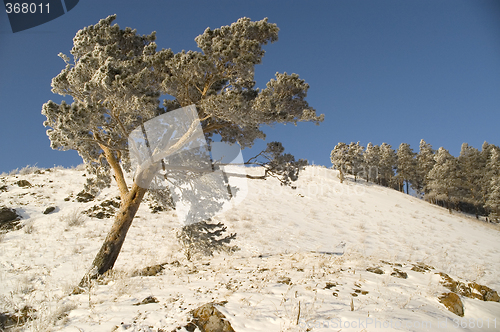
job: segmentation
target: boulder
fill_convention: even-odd
[[[214,303],[208,303],[196,309],[191,312],[193,316],[193,323],[199,328],[201,332],[234,332],[234,330],[223,314],[215,307]]]
[[[15,209],[11,209],[4,206],[0,208],[0,230],[12,230],[19,229],[19,221],[22,217],[18,215]]]
[[[171,332],[183,331],[187,331],[192,332],[196,331],[207,332],[234,332],[234,330],[223,314],[215,307],[215,303],[208,303],[200,307],[191,311],[192,316],[193,320],[184,326],[178,327]],[[217,304],[222,305],[221,302]]]
[[[159,303],[159,301],[153,296],[148,296],[140,302],[134,304],[132,304],[136,306],[150,304],[155,303]]]
[[[371,272],[377,274],[384,274],[384,271],[382,270],[378,267],[372,267],[365,269],[369,272]]]
[[[284,276],[285,277],[280,277],[277,282],[282,284],[291,285],[292,283],[291,278]]]
[[[413,267],[410,269],[413,271],[424,273],[430,271],[431,269],[435,269],[433,267],[425,264],[421,262],[417,262],[416,264],[413,264]]]
[[[113,217],[115,215],[116,211],[120,206],[120,203],[116,200],[110,199],[112,200],[106,200],[102,202],[98,205],[96,205],[87,210],[86,210],[82,212],[88,215],[88,216],[100,219],[109,218]]]
[[[29,181],[25,180],[20,180],[15,183],[16,184],[20,187],[32,187],[31,183]]]
[[[449,293],[445,293],[441,294],[438,298],[440,303],[441,303],[451,312],[461,317],[465,316],[464,315],[464,309],[463,304],[460,298],[456,293],[451,292]]]
[[[48,214],[52,212],[57,208],[53,206],[50,207],[48,207],[44,210],[43,214]]]
[[[393,268],[393,273],[392,271],[391,276],[397,277],[398,278],[407,279],[408,277],[407,273],[396,268]]]
[[[84,191],[82,191],[77,194],[76,201],[84,203],[91,201],[95,198],[95,196],[91,194]]]
[[[160,265],[155,265],[146,267],[142,269],[134,271],[132,274],[132,277],[139,276],[155,276],[162,272],[164,270],[164,266],[167,264],[158,264]]]

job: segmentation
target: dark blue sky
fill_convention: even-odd
[[[50,81],[64,68],[64,62],[56,55],[60,52],[70,55],[72,39],[78,30],[112,14],[118,14],[117,22],[121,28],[132,27],[144,35],[156,30],[158,48],[170,48],[174,51],[196,50],[194,39],[208,27],[215,28],[229,24],[244,16],[257,20],[267,17],[280,28],[279,41],[267,46],[263,64],[256,68],[257,86],[261,87],[278,72],[297,73],[310,84],[308,101],[318,112],[325,114],[325,121],[319,126],[303,123],[266,129],[267,141],[280,140],[291,154],[315,163],[330,166],[329,153],[338,142],[360,141],[364,146],[369,142],[376,144],[387,142],[395,148],[402,142],[409,143],[416,151],[421,137],[436,148],[443,146],[457,156],[464,141],[480,149],[484,141],[500,146],[500,1],[424,0],[350,1],[194,1],[80,0],[77,6],[65,15],[43,25],[13,34],[5,12],[0,12],[0,110],[1,114],[0,147],[0,172],[35,164],[40,167],[77,165],[82,161],[75,152],[52,151],[43,126],[42,104],[51,99],[60,102],[63,98],[51,93]],[[243,151],[246,160],[265,144],[260,140],[252,151]]]

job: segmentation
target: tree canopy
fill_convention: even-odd
[[[305,100],[309,85],[296,74],[276,73],[276,77],[268,82],[264,89],[255,88],[254,67],[262,62],[264,54],[263,46],[278,40],[278,27],[267,20],[253,21],[244,17],[231,25],[212,30],[208,28],[195,39],[201,51],[184,51],[174,54],[170,48],[157,51],[154,32],[149,35],[140,35],[129,27],[122,31],[117,24],[111,25],[117,15],[112,15],[78,32],[73,40],[72,60],[61,52],[60,56],[66,63],[66,67],[52,81],[52,92],[73,97],[71,105],[64,102],[60,104],[50,101],[44,104],[42,112],[47,118],[43,125],[50,128],[47,132],[51,141],[52,148],[63,150],[73,149],[77,151],[96,178],[92,185],[110,185],[109,167],[119,173],[120,161],[126,170],[129,165],[126,138],[135,127],[159,114],[192,104],[196,105],[203,130],[208,140],[218,133],[223,141],[237,142],[243,147],[250,147],[257,138],[265,138],[260,125],[306,121],[320,122],[324,119]],[[159,97],[165,94],[172,96],[160,106]]]

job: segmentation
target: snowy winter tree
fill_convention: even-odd
[[[117,258],[129,228],[147,189],[134,182],[130,186],[126,183],[124,173],[130,169],[127,138],[133,129],[156,116],[183,106],[195,104],[205,137],[210,141],[214,134],[219,134],[224,142],[237,142],[244,147],[250,147],[255,139],[266,137],[260,128],[262,124],[295,123],[302,121],[312,121],[317,124],[324,119],[305,100],[309,86],[295,74],[279,73],[261,90],[255,88],[254,75],[254,66],[260,64],[264,54],[263,45],[277,41],[279,28],[265,19],[255,22],[245,17],[230,25],[213,30],[207,28],[204,33],[195,39],[201,51],[183,51],[175,54],[169,49],[156,50],[155,33],[139,36],[136,31],[129,28],[121,30],[117,24],[111,25],[117,16],[113,15],[77,32],[71,52],[72,58],[60,53],[67,66],[52,81],[52,92],[72,96],[72,104],[50,102],[44,103],[42,113],[48,118],[44,123],[53,149],[78,151],[89,171],[94,177],[87,188],[101,188],[111,183],[111,178],[115,178],[121,197],[121,206],[114,223],[93,263],[89,273],[83,281],[97,277],[112,268]],[[163,94],[169,94],[173,98],[164,102],[165,109],[159,106],[159,97]]]
[[[363,171],[362,170],[363,164],[364,163],[363,154],[364,147],[359,144],[359,142],[356,143],[352,142],[349,144],[348,151],[348,161],[349,159],[348,166],[348,172],[353,175],[354,175],[354,180],[356,181],[358,173]]]
[[[428,191],[426,187],[428,183],[428,175],[430,171],[434,167],[435,163],[434,156],[434,151],[431,145],[426,143],[422,138],[419,145],[419,152],[416,157],[416,166],[415,175],[414,179],[412,183],[412,189],[416,191],[417,193],[425,195]]]
[[[488,195],[487,196],[487,200],[484,206],[490,211],[489,216],[492,220],[496,221],[500,221],[500,174],[491,178]]]
[[[401,143],[398,149],[397,154],[397,178],[399,186],[399,190],[403,192],[403,184],[406,183],[406,193],[409,194],[409,182],[415,178],[415,173],[416,165],[415,154],[408,143]]]
[[[429,190],[428,197],[436,202],[443,201],[451,214],[453,204],[459,201],[461,197],[460,189],[462,185],[462,181],[457,159],[450,154],[447,150],[442,147],[438,149],[435,155],[435,159],[436,163],[428,175],[429,182],[427,186]]]
[[[380,147],[377,145],[373,145],[370,141],[367,146],[363,154],[364,162],[364,166],[365,178],[367,182],[369,181],[376,182],[378,177],[378,171],[380,159]]]
[[[479,208],[484,205],[485,202],[482,196],[481,180],[484,175],[486,165],[483,160],[479,151],[466,143],[463,143],[461,147],[461,151],[458,158],[459,166],[462,172],[463,178],[463,190],[464,192],[463,201],[473,206],[476,217],[477,219],[479,215]]]
[[[488,146],[489,156],[485,166],[484,176],[481,183],[487,187],[484,189],[485,195],[485,202],[484,206],[490,212],[490,217],[494,220],[498,220],[500,217],[499,211],[500,207],[499,203],[500,197],[500,149],[493,145]]]
[[[382,143],[380,147],[380,151],[379,174],[379,184],[386,186],[390,186],[393,180],[394,176],[394,169],[396,166],[396,154],[390,145],[386,143]]]
[[[343,183],[345,176],[347,166],[350,162],[349,156],[348,151],[349,153],[349,146],[343,142],[339,142],[334,148],[331,152],[330,158],[333,165],[333,168],[339,171],[339,178],[341,183]]]
[[[481,163],[484,167],[483,175],[480,180],[481,193],[482,199],[483,204],[487,203],[486,202],[489,191],[491,179],[500,172],[500,159],[499,161],[500,153],[500,148],[494,145],[487,142],[484,142],[480,153]]]

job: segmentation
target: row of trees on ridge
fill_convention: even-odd
[[[331,152],[331,161],[335,169],[339,170],[339,177],[342,183],[347,173],[353,175],[355,181],[359,178],[404,192],[406,186],[406,193],[413,189],[417,195],[432,203],[447,207],[450,212],[454,209],[478,215],[485,215],[496,221],[500,220],[500,148],[492,144],[484,143],[481,151],[466,143],[462,144],[460,155],[455,157],[442,147],[437,150],[421,139],[418,154],[406,143],[401,143],[398,149],[394,150],[389,144],[374,145],[370,143],[365,147],[353,142],[349,144],[339,142]]]

